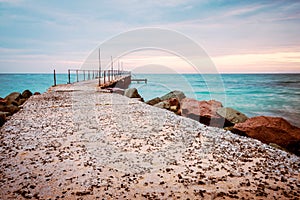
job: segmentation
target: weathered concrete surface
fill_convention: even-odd
[[[52,199],[144,199],[148,198],[157,199],[228,199],[232,198],[259,199],[297,199],[300,195],[299,169],[300,158],[268,146],[256,140],[235,135],[217,128],[207,127],[193,120],[178,116],[168,111],[153,107],[117,94],[104,93],[97,89],[96,84],[91,81],[72,85],[56,87],[50,92],[31,97],[24,105],[22,110],[14,115],[0,130],[0,199],[21,199],[25,198]]]

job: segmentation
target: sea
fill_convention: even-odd
[[[201,74],[132,74],[132,79],[147,79],[147,83],[134,81],[129,87],[136,87],[141,95],[146,101],[155,97],[159,97],[173,90],[180,90],[184,92],[186,96],[200,100],[209,100],[214,99],[222,102],[223,106],[230,107],[240,111],[250,117],[263,115],[268,116],[276,116],[284,118],[294,125],[300,127],[300,74]],[[3,98],[12,92],[21,92],[27,89],[33,92],[44,92],[53,85],[53,74],[0,74],[0,97]],[[68,82],[68,74],[56,74],[57,84],[64,84]],[[71,82],[77,81],[75,75],[71,75]]]

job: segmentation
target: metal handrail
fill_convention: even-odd
[[[99,79],[99,87],[102,83],[101,79],[103,78],[103,84],[105,84],[108,82],[114,81],[122,77],[126,76],[131,75],[131,72],[129,71],[113,70],[94,70],[76,69],[68,69],[68,82],[66,83],[70,84],[75,82],[86,81],[86,80]],[[76,81],[72,82],[71,81],[71,75],[74,74],[76,75]],[[54,86],[56,86],[57,85],[56,80],[56,73],[54,69]]]

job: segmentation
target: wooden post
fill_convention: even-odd
[[[70,69],[68,69],[68,84],[72,83],[70,81]]]
[[[54,68],[54,86],[56,86],[56,72]]]
[[[84,80],[85,82],[85,70],[83,70]]]
[[[78,74],[78,70],[76,70],[76,79],[78,83],[79,81]]]

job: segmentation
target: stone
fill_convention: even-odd
[[[6,114],[4,112],[0,112],[0,128],[6,121]]]
[[[155,97],[157,98],[154,98],[146,102],[146,104],[150,105],[154,105],[157,104],[162,101],[159,97]]]
[[[179,100],[176,98],[171,98],[165,101],[169,102],[170,106],[174,106],[179,107],[180,105]]]
[[[7,105],[7,100],[2,98],[0,98],[0,105]]]
[[[18,105],[22,105],[24,103],[26,103],[24,102],[28,99],[23,98],[18,101]]]
[[[300,128],[294,126],[284,119],[279,117],[275,117],[257,116],[249,119],[242,123],[235,124],[231,131],[237,134],[250,137],[261,141],[262,142],[267,144],[274,143],[287,150],[296,154],[296,155],[300,155]]]
[[[177,112],[180,108],[179,100],[176,98],[171,98],[167,100],[165,100],[154,105],[153,106],[160,108],[169,110],[174,112],[177,113]]]
[[[32,95],[40,95],[42,93],[38,92],[36,92]]]
[[[170,106],[170,110],[173,112],[177,112],[178,111],[178,107],[176,106]]]
[[[175,91],[172,91],[165,95],[161,97],[160,96],[161,101],[167,100],[173,98],[177,98],[178,100],[179,101],[180,101],[186,97],[184,93],[181,91],[173,90]]]
[[[24,90],[22,94],[22,97],[26,99],[30,98],[33,94],[32,93],[30,90]]]
[[[19,107],[12,104],[8,105],[5,106],[1,105],[0,106],[0,111],[5,112],[7,112],[11,115],[19,111],[20,109]]]
[[[233,126],[235,124],[244,122],[249,118],[246,115],[232,108],[226,107],[222,107],[217,109],[217,114],[226,119],[225,125],[226,127],[231,126]]]
[[[6,95],[5,99],[7,101],[7,105],[13,104],[17,106],[18,105],[20,104],[18,103],[21,98],[22,100],[22,95],[20,93],[16,92],[14,92],[10,93],[7,97]]]
[[[269,147],[270,145],[271,147],[285,151],[288,151],[277,144],[273,143],[269,143]]]
[[[217,109],[221,108],[222,107],[222,103],[218,101],[214,100],[204,101],[199,101],[194,99],[188,98],[184,98],[181,102],[181,114],[182,116],[190,118],[200,122],[201,123],[209,126],[218,127],[224,127],[225,119],[216,113]]]
[[[139,94],[137,89],[135,88],[129,88],[125,90],[124,95],[125,96],[131,98],[141,98],[140,94]]]
[[[163,102],[160,102],[152,106],[164,109],[170,109],[170,105],[169,102],[165,101],[161,101]]]

